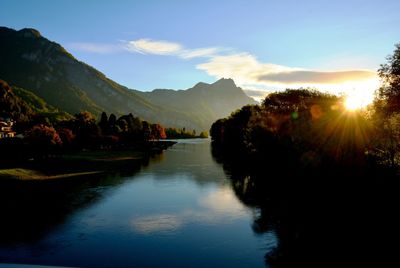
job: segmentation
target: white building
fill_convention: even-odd
[[[10,138],[15,137],[16,131],[15,133],[12,129],[12,125],[13,127],[14,122],[10,120],[8,121],[6,121],[0,120],[0,139],[3,138]]]

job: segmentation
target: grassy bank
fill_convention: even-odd
[[[41,180],[62,179],[82,177],[104,173],[132,173],[140,168],[144,164],[148,163],[150,157],[161,152],[176,143],[175,142],[165,141],[151,142],[146,147],[110,149],[106,150],[91,150],[68,153],[55,156],[32,160],[21,163],[14,163],[10,166],[0,169],[0,179],[33,180]]]

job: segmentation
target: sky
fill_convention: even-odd
[[[400,0],[301,0],[267,0],[227,1],[203,0],[199,1],[169,0],[126,1],[122,0],[104,1],[48,0],[25,1],[19,0],[0,0],[0,25],[18,30],[24,28],[35,28],[45,37],[62,45],[78,59],[96,68],[115,81],[130,88],[147,91],[157,88],[186,89],[201,81],[211,83],[220,78],[231,78],[251,96],[258,98],[269,92],[287,88],[314,87],[333,93],[355,94],[361,98],[370,94],[379,84],[376,71],[394,49],[394,44],[400,42]]]

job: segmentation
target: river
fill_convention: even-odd
[[[266,267],[264,256],[278,246],[277,237],[273,231],[261,233],[254,232],[252,227],[255,217],[259,212],[257,208],[246,206],[238,199],[232,189],[231,182],[220,164],[216,163],[211,154],[209,140],[182,140],[161,154],[154,157],[144,166],[130,173],[117,173],[104,177],[77,181],[73,180],[24,185],[17,183],[2,185],[2,203],[3,208],[0,238],[0,263],[33,264],[82,267]]]

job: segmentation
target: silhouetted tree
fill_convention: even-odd
[[[400,112],[400,43],[395,45],[395,49],[392,55],[387,56],[387,63],[382,64],[378,72],[382,82],[382,84],[378,92],[378,99],[384,100],[385,104],[383,107],[382,106],[384,114],[389,115],[393,113]]]
[[[396,44],[393,54],[388,56],[386,64],[382,64],[378,72],[382,82],[381,86],[377,92],[376,98],[374,102],[374,106],[375,112],[372,118],[374,123],[377,139],[375,139],[375,149],[374,154],[384,163],[388,163],[393,167],[398,163],[397,158],[400,147],[400,64],[400,44]]]
[[[109,132],[109,126],[107,114],[104,112],[102,112],[101,117],[99,124],[99,126],[101,130],[103,135],[107,135]]]
[[[151,128],[150,124],[146,121],[142,121],[142,136],[145,141],[149,141],[147,140],[151,139]]]
[[[72,127],[73,131],[76,135],[77,143],[78,141],[79,146],[84,147],[89,146],[95,146],[99,143],[100,133],[100,127],[96,124],[96,120],[94,116],[89,112],[85,111],[77,114],[72,122]]]

